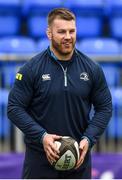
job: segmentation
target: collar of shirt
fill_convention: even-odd
[[[59,61],[60,61],[51,50],[49,46],[48,49],[48,50],[51,56],[51,58],[52,56],[54,60]],[[70,62],[75,58],[73,57],[77,54],[77,50],[75,48],[72,56],[70,60]]]

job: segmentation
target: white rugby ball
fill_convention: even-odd
[[[63,136],[60,140],[56,141],[55,142],[56,145],[60,152],[60,153],[59,157],[60,156],[58,160],[52,164],[56,170],[59,170],[64,171],[73,169],[76,165],[79,159],[80,154],[79,151],[79,147],[78,142],[71,137],[67,136]]]

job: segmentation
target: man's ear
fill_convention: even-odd
[[[49,40],[51,40],[52,39],[52,35],[50,27],[48,27],[46,33]]]

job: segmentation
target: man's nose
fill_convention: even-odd
[[[70,39],[71,37],[70,33],[68,32],[66,32],[65,37],[65,39]]]

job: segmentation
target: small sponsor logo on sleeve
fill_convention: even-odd
[[[16,74],[16,79],[18,80],[22,80],[23,75],[19,73]]]

